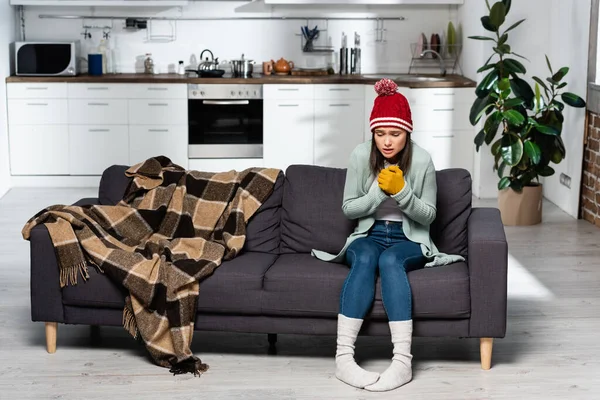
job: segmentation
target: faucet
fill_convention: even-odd
[[[440,62],[440,73],[442,77],[446,76],[446,70],[444,61],[441,55],[437,52],[433,50],[429,49],[428,50],[424,50],[420,55],[420,57],[424,57],[426,53],[431,53],[437,56],[437,57]]]

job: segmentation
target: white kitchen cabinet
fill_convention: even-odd
[[[133,165],[152,157],[162,155],[171,159],[174,163],[186,168],[188,167],[188,153],[187,151],[188,129],[186,125],[132,125],[129,129],[129,163]]]
[[[127,99],[135,84],[102,83],[68,83],[68,99]]]
[[[9,124],[14,125],[43,125],[68,124],[68,103],[66,99],[44,98],[31,98],[29,99],[8,99],[7,103],[8,119]]]
[[[69,171],[70,175],[101,175],[104,170],[114,164],[128,165],[129,159],[129,150],[128,129],[128,125],[69,125]]]
[[[144,6],[153,7],[151,6],[160,7],[184,6],[189,4],[189,0],[9,0],[10,5],[46,6],[97,6],[102,6],[117,7],[122,6],[129,7]]]
[[[312,165],[314,160],[313,147],[314,123],[314,104],[312,100],[264,100],[263,143],[264,147],[263,156],[265,166],[285,170],[289,165],[296,164]]]
[[[264,0],[265,4],[282,5],[430,5],[453,4],[464,4],[464,0]]]
[[[128,102],[124,99],[110,99],[100,98],[98,99],[69,99],[69,124],[80,125],[84,124],[95,125],[101,124],[104,125],[128,125]]]
[[[314,165],[339,168],[347,168],[350,155],[356,146],[364,141],[363,121],[364,117],[364,101],[360,100],[315,100],[314,105]]]
[[[137,100],[129,100],[129,123],[132,125],[160,125],[187,124],[187,100],[179,99],[141,99]]]
[[[67,98],[67,83],[55,83],[33,82],[20,82],[18,83],[12,83],[8,84],[6,90],[8,99],[38,99],[63,98]]]
[[[452,168],[462,168],[472,172],[473,168],[474,155],[475,147],[473,141],[473,130],[456,130],[444,132],[437,131],[431,132],[421,132],[413,137],[413,141],[429,152],[432,158],[436,170]]]
[[[9,125],[10,167],[11,175],[69,175],[69,132],[68,125],[21,125]]]

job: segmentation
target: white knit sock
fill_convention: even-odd
[[[387,391],[395,389],[409,382],[412,378],[412,357],[411,353],[412,333],[412,320],[406,321],[392,321],[389,323],[391,334],[392,343],[394,344],[392,362],[388,369],[382,373],[379,379],[376,383],[365,387],[366,390],[373,391]]]
[[[378,373],[366,371],[357,365],[354,358],[354,345],[363,321],[362,319],[349,318],[339,313],[338,320],[336,363],[336,377],[340,380],[352,386],[359,388],[363,388],[376,382],[379,377]]]

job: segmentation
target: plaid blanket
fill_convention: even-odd
[[[77,206],[55,205],[40,211],[27,222],[22,231],[23,238],[28,240],[33,227],[39,224],[46,224],[57,255],[60,272],[60,286],[77,284],[78,274],[85,280],[89,278],[87,266],[91,264],[127,289],[129,293],[123,313],[123,326],[136,338],[141,337],[154,361],[175,374],[191,372],[198,376],[209,368],[190,350],[199,293],[199,281],[208,276],[225,260],[233,259],[242,249],[245,242],[245,224],[272,192],[279,169],[251,168],[238,172],[213,173],[185,170],[164,156],[149,159],[128,169],[125,174],[132,178],[123,199],[115,206],[97,205]]]

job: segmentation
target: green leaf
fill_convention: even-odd
[[[533,107],[534,94],[533,91],[528,83],[522,79],[518,78],[517,76],[513,76],[513,78],[511,81],[511,88],[514,93],[516,97],[521,98],[525,101],[525,104],[528,109],[532,109]]]
[[[525,119],[522,114],[515,110],[506,110],[508,111],[504,111],[503,115],[508,121],[511,125],[518,126],[522,125],[525,120]]]
[[[551,78],[546,78],[546,80],[554,86],[558,85],[560,83],[556,81],[555,81]]]
[[[485,76],[477,87],[475,91],[477,96],[481,98],[487,96],[493,87],[494,83],[498,80],[498,74],[496,70],[493,70]]]
[[[503,78],[497,82],[497,86],[499,90],[503,92],[509,89],[510,89],[510,82],[508,78]]]
[[[508,15],[509,12],[511,7],[511,0],[502,0],[503,4],[504,4],[506,9],[505,14],[506,15]]]
[[[517,57],[524,59],[528,61],[530,61],[530,60],[523,56],[513,52],[511,54]]]
[[[563,141],[561,136],[555,136],[555,140],[554,143],[556,147],[562,158],[564,158],[566,155],[566,149]]]
[[[552,167],[548,166],[545,166],[538,169],[537,168],[537,172],[540,176],[547,177],[552,175],[556,172],[555,171]]]
[[[509,27],[504,33],[506,33],[513,29],[517,27],[526,20],[524,19],[523,19],[519,21]]]
[[[508,33],[507,35],[506,33],[502,35],[498,41],[498,45],[500,46],[506,43],[506,42],[508,38]]]
[[[477,70],[478,73],[483,72],[485,71],[496,67],[496,64],[486,64]]]
[[[505,3],[497,2],[492,6],[489,17],[491,22],[495,27],[499,27],[505,22],[506,12],[506,6],[503,4]]]
[[[567,87],[567,82],[563,82],[557,86],[557,89],[561,89],[565,87],[566,85]]]
[[[553,105],[560,111],[562,112],[563,111],[565,106],[564,105],[563,103],[557,100],[554,100],[550,103]]]
[[[495,41],[497,40],[491,37],[483,36],[469,36],[468,38],[470,39],[486,41]]]
[[[499,178],[502,178],[504,174],[504,171],[506,167],[506,164],[503,162],[501,162],[500,167],[499,165],[497,173]]]
[[[546,61],[549,69],[552,74],[553,74],[552,68],[551,64],[547,55],[545,55]]]
[[[488,59],[484,65],[488,65],[492,59],[495,55],[495,53],[492,53],[492,54]]]
[[[548,94],[549,88],[547,86],[539,77],[535,76],[532,79],[536,82],[543,87],[546,93],[547,94]]]
[[[560,82],[568,72],[570,68],[566,67],[562,67],[559,71],[552,76],[552,80],[557,81],[555,82]]]
[[[502,137],[501,150],[502,158],[507,165],[512,167],[516,165],[520,162],[523,155],[523,143],[518,135],[511,133],[506,134]]]
[[[537,123],[536,128],[540,133],[543,133],[549,135],[558,135],[561,133],[560,132],[557,128],[550,126],[538,124]]]
[[[524,104],[524,100],[519,98],[513,98],[509,99],[504,102],[504,106],[506,109],[510,109],[521,105]]]
[[[507,188],[510,184],[510,178],[508,177],[504,177],[499,181],[498,186],[498,190],[502,190]]]
[[[541,159],[541,150],[537,144],[531,141],[526,141],[524,144],[524,151],[534,164],[539,164],[539,163]]]
[[[541,100],[540,87],[538,83],[536,81],[535,90],[535,95],[536,105],[536,109],[539,110],[542,108]]]
[[[471,125],[476,125],[479,121],[484,112],[488,110],[490,105],[494,105],[493,99],[487,96],[483,98],[477,98],[471,107],[470,111],[469,118]]]
[[[498,27],[494,25],[491,21],[489,16],[482,16],[481,19],[482,24],[485,29],[492,32],[497,32],[498,28]]]
[[[501,142],[502,139],[501,138],[494,142],[494,143],[491,147],[491,151],[492,155],[496,156],[500,150]]]
[[[480,147],[483,145],[485,136],[485,131],[483,130],[481,130],[476,136],[474,140],[474,142],[476,146],[476,151],[479,151]]]
[[[565,103],[572,107],[581,108],[586,106],[586,104],[584,100],[577,95],[573,93],[567,92],[565,92],[561,94],[561,98],[564,102]]]
[[[485,143],[489,145],[494,139],[498,131],[500,124],[502,121],[502,115],[500,112],[496,111],[488,117],[484,125],[484,130],[486,134],[485,137]]]
[[[505,67],[511,72],[516,73],[520,73],[524,74],[526,73],[526,69],[522,63],[516,60],[512,59],[504,59],[503,62]]]

